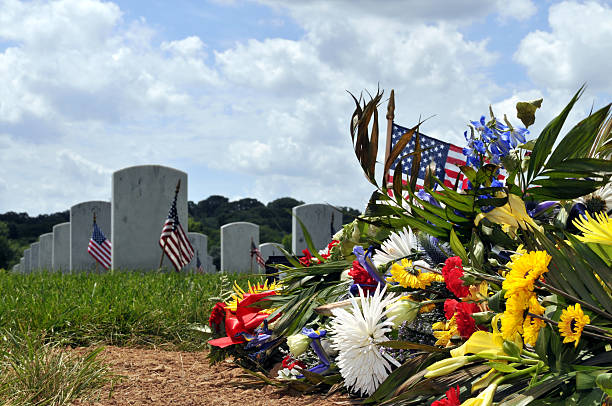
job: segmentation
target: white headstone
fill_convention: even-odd
[[[24,265],[23,272],[26,273],[30,273],[31,271],[31,248],[29,248],[24,251]]]
[[[40,236],[39,259],[39,266],[41,270],[45,270],[50,271],[52,268],[52,261],[53,239],[53,233],[47,233]]]
[[[39,253],[40,242],[36,242],[32,243],[30,247],[31,251],[30,256],[31,254],[31,271],[37,271],[40,269],[39,262],[40,264]]]
[[[207,248],[208,238],[205,234],[193,232],[187,232],[188,238],[194,250],[195,255],[190,262],[185,268],[188,270],[197,271],[197,257],[199,256],[202,267],[206,273],[211,273],[207,267],[206,259],[207,255]]]
[[[106,238],[110,238],[111,232],[111,206],[110,202],[102,201],[87,201],[75,205],[70,208],[70,268],[71,272],[78,271],[96,270],[96,261],[87,250],[93,231],[93,216],[96,215],[96,223]]]
[[[252,259],[250,254],[252,244],[259,247],[259,226],[248,222],[234,222],[221,227],[220,231],[221,255],[221,270],[228,272],[251,273],[260,273],[259,267],[254,257]]]
[[[53,238],[52,261],[52,269],[55,271],[70,272],[70,222],[66,222],[58,224],[53,227]]]
[[[154,270],[158,269],[162,250],[159,244],[159,240],[163,225],[167,218],[175,193],[177,182],[181,181],[177,201],[177,214],[184,231],[187,232],[188,217],[187,208],[187,173],[168,167],[156,165],[143,165],[130,167],[114,172],[112,178],[112,260],[114,269],[135,269]],[[163,267],[173,269],[171,262],[165,257],[163,263]]]
[[[279,245],[283,245],[278,243],[273,243],[267,242],[269,243],[262,243],[259,247],[261,254],[265,261],[267,261],[270,256],[281,256],[285,255],[282,252],[278,247]]]
[[[12,269],[12,270],[14,273],[18,273],[19,271],[19,264],[15,264]]]
[[[292,230],[292,252],[301,257],[303,249],[308,249],[301,226],[297,219],[299,218],[310,235],[313,243],[316,249],[320,250],[326,247],[332,239],[332,237],[342,226],[342,213],[330,205],[322,204],[306,204],[293,207]]]
[[[19,265],[20,273],[25,273],[25,257],[21,257]]]
[[[213,273],[217,272],[217,269],[214,263],[213,257],[209,255],[206,255],[206,259],[205,264],[206,262],[205,269],[207,272],[208,273]]]

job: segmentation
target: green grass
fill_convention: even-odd
[[[106,383],[117,379],[97,357],[101,349],[89,351],[85,354],[81,355],[68,351],[57,344],[46,343],[38,337],[15,335],[5,331],[1,334],[2,340],[0,344],[0,403],[4,405],[65,405],[78,398],[85,400],[93,399],[102,395],[101,389]]]
[[[233,280],[237,279],[241,285],[260,279],[257,275],[192,274],[131,271],[116,271],[112,273],[86,273],[72,274],[50,273],[17,274],[0,270],[0,405],[65,405],[77,398],[85,399],[93,397],[104,384],[114,378],[97,357],[100,349],[94,349],[81,356],[67,347],[108,345],[127,346],[154,346],[168,349],[199,350],[205,348],[208,336],[201,331],[208,325],[208,318],[216,297],[227,296]]]
[[[123,346],[164,346],[185,350],[197,350],[206,346],[206,337],[196,328],[206,326],[212,304],[210,298],[219,295],[221,288],[219,274],[199,274],[116,271],[102,274],[90,273],[71,274],[51,273],[17,274],[0,272],[0,328],[13,332],[28,331],[38,333],[48,341],[73,346],[84,346],[104,344]],[[255,276],[240,275],[236,277],[246,284],[246,279],[255,280]]]

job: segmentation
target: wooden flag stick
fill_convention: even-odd
[[[387,108],[387,116],[386,114],[387,122],[387,134],[385,154],[385,162],[386,162],[391,151],[392,131],[394,116],[395,105],[394,98],[394,89],[392,89],[390,95]],[[388,174],[384,174],[386,182],[387,175]]]
[[[162,268],[163,261],[167,244],[167,237],[164,241],[164,245],[162,249],[160,261],[159,265],[158,270]],[[174,201],[176,201],[180,188],[181,181],[179,177],[176,187],[175,192]]]

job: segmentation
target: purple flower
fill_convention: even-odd
[[[370,276],[380,284],[384,286],[386,283],[378,273],[376,269],[371,260],[372,255],[373,247],[369,248],[366,254],[362,246],[355,246],[353,251],[360,265],[368,272]]]

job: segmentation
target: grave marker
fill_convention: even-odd
[[[185,268],[185,270],[193,271],[197,271],[197,259],[198,254],[202,265],[202,267],[206,273],[210,273],[210,271],[207,267],[206,259],[207,255],[207,248],[208,238],[205,234],[193,232],[188,232],[187,235],[190,242],[194,250],[194,256],[189,263]]]
[[[31,268],[30,268],[32,272],[39,270],[40,266],[39,267],[40,261],[39,255],[40,249],[39,251],[40,243],[38,242],[34,242],[36,243],[32,243],[30,247],[31,251],[30,256],[31,254]]]
[[[154,270],[158,269],[162,250],[159,244],[159,238],[173,200],[177,183],[180,179],[181,185],[177,198],[177,214],[183,229],[187,231],[188,218],[187,209],[187,173],[175,169],[158,165],[143,165],[125,168],[113,173],[112,180],[112,231],[110,239],[112,244],[112,261],[114,269],[137,269]],[[163,268],[174,269],[169,259],[165,257],[163,261]]]
[[[251,273],[260,273],[259,268],[255,258],[251,258],[250,252],[252,243],[259,247],[259,226],[248,222],[233,222],[225,225],[221,227],[221,270],[228,272]]]
[[[270,256],[280,256],[284,255],[282,252],[278,247],[279,245],[282,246],[282,244],[277,243],[273,243],[267,242],[269,243],[264,243],[260,244],[259,248],[264,261],[267,261]]]
[[[47,233],[40,236],[39,259],[39,266],[41,270],[45,270],[50,271],[52,268],[52,260],[53,238],[53,233]]]
[[[70,269],[72,272],[77,271],[90,271],[96,269],[96,261],[88,252],[89,241],[92,235],[93,229],[93,217],[95,213],[97,223],[106,237],[111,234],[111,203],[106,201],[86,201],[70,207]]]
[[[325,248],[332,239],[332,237],[342,226],[342,212],[329,205],[323,204],[306,204],[293,207],[292,230],[292,252],[301,257],[303,249],[307,249],[307,245],[300,224],[296,218],[299,218],[310,235],[315,248],[318,250]]]
[[[23,272],[26,273],[30,273],[31,271],[31,248],[29,248],[24,251],[24,265]]]
[[[66,222],[58,224],[53,227],[53,237],[52,260],[52,269],[55,271],[70,272],[70,222]]]

